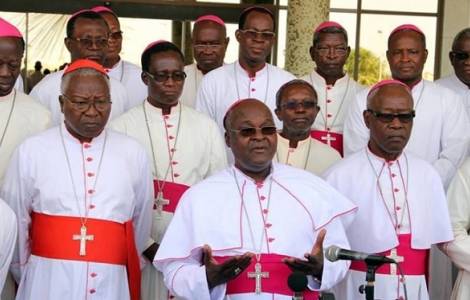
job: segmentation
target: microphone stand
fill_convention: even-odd
[[[374,292],[375,274],[377,269],[385,263],[385,262],[378,261],[374,260],[368,260],[367,258],[364,260],[367,266],[366,279],[366,284],[359,287],[359,292],[363,295],[365,292],[365,296],[366,300],[374,300]]]

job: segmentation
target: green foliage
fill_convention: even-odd
[[[381,79],[388,78],[390,77],[387,62],[383,60],[381,63],[380,58],[369,50],[360,47],[359,60],[359,75],[358,82],[364,85],[369,86],[373,85]],[[352,78],[354,71],[354,62],[355,50],[351,50],[349,57],[345,65],[345,69]]]

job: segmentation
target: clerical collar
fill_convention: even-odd
[[[367,146],[366,149],[366,155],[369,155],[372,159],[381,163],[381,164],[385,163],[392,164],[400,160],[403,155],[403,150],[400,154],[395,160],[388,160],[375,154],[370,150],[369,146]]]
[[[123,61],[120,57],[118,61],[118,62],[113,65],[110,69],[111,70],[117,69],[119,68],[122,63],[123,65]]]
[[[254,184],[255,185],[263,185],[263,183],[271,177],[273,176],[275,169],[275,163],[273,162],[271,162],[271,167],[270,172],[263,181],[260,182],[256,181],[252,178],[244,173],[238,168],[233,163],[232,167],[235,171],[237,174],[237,176],[241,176],[242,177],[246,180]]]
[[[90,142],[83,142],[81,141],[73,135],[72,135],[65,125],[64,121],[61,125],[64,138],[64,139],[73,143],[77,143],[83,145],[87,144],[89,145],[94,144],[101,143],[104,141],[105,135],[105,130],[107,129],[103,129],[99,135],[93,138],[92,138]]]
[[[327,83],[324,77],[319,74],[314,68],[311,74],[312,80],[314,79],[324,83],[325,86],[331,86],[340,85],[344,83],[347,83],[349,77],[346,71],[343,76],[337,79],[333,85],[327,84]]]
[[[11,97],[12,99],[12,95],[14,95],[15,88],[13,87],[9,94],[8,94],[4,96],[0,96],[0,102],[2,101],[6,101],[10,100]],[[19,92],[18,90],[17,92]]]
[[[255,77],[260,76],[263,74],[267,72],[268,68],[268,63],[265,63],[262,69],[258,70],[255,74],[255,76],[251,77],[248,71],[244,69],[242,65],[240,63],[238,59],[235,63],[237,68],[242,71],[240,73],[240,74],[244,74],[249,78],[257,78]]]
[[[288,148],[292,148],[288,145],[290,145],[290,140],[282,136],[280,132],[278,132],[278,143],[280,143],[284,144],[288,146]],[[300,147],[304,144],[309,142],[310,138],[311,138],[310,135],[305,138],[306,139],[300,140],[298,141],[296,149]]]
[[[178,112],[179,106],[180,105],[181,105],[179,101],[174,105],[170,107],[170,113],[168,114],[163,114],[163,109],[159,107],[155,106],[150,103],[148,99],[146,99],[145,104],[148,108],[148,109],[153,110],[153,111],[158,113],[162,116],[170,115],[174,113],[175,111]]]

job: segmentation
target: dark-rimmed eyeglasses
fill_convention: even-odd
[[[121,31],[117,31],[115,32],[111,32],[109,36],[109,38],[115,40],[122,39],[122,36],[123,32]]]
[[[86,48],[90,48],[94,45],[95,45],[99,48],[103,48],[108,46],[109,39],[107,38],[101,37],[103,38],[81,38],[69,37],[69,39],[73,40],[80,44],[82,47]]]
[[[391,123],[396,117],[402,123],[408,123],[412,121],[415,116],[415,112],[414,110],[410,112],[406,113],[386,113],[370,110],[372,109],[367,109],[366,111],[370,113],[378,120],[384,123]]]
[[[262,135],[266,136],[276,134],[277,130],[278,129],[274,126],[266,126],[259,128],[251,127],[247,127],[239,129],[230,129],[230,131],[235,132],[239,134],[244,137],[251,137],[255,135],[260,131]]]
[[[292,110],[296,110],[300,108],[301,107],[304,109],[311,109],[317,107],[317,102],[313,101],[302,101],[298,102],[294,100],[288,100],[286,101],[280,105],[282,109]]]
[[[267,31],[259,31],[251,29],[241,30],[242,29],[238,30],[246,37],[250,39],[255,39],[259,37],[263,40],[270,40],[274,38],[275,34],[275,32]]]
[[[80,112],[84,112],[88,111],[91,107],[93,105],[96,110],[100,112],[103,112],[107,110],[112,103],[109,99],[100,99],[92,101],[79,101],[73,100],[69,97],[63,94],[61,96],[69,102],[74,109]]]
[[[470,57],[470,53],[467,52],[453,51],[452,50],[451,55],[452,57],[457,60],[462,61],[466,60]]]
[[[179,72],[167,73],[158,73],[154,74],[147,72],[145,72],[147,75],[155,81],[159,83],[161,83],[165,82],[170,78],[174,81],[180,82],[185,80],[186,76],[187,76],[185,72],[181,72],[177,71]]]

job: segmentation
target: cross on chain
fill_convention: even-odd
[[[330,146],[332,141],[336,141],[336,138],[330,135],[329,131],[326,136],[322,136],[321,139],[322,141],[326,141],[327,145]]]
[[[164,198],[162,192],[158,192],[157,197],[155,200],[155,208],[159,214],[161,214],[163,209],[164,204],[165,205],[169,205],[170,204],[170,200]]]
[[[89,241],[93,241],[94,239],[94,235],[87,235],[87,228],[83,225],[82,225],[80,230],[80,234],[75,234],[71,237],[74,241],[79,240],[80,242],[80,246],[79,255],[81,256],[85,256],[86,254],[86,242]]]
[[[405,262],[404,261],[404,257],[402,256],[398,256],[396,247],[390,251],[390,255],[386,257],[392,259],[397,263]],[[396,264],[390,264],[390,274],[392,275],[396,275],[397,273],[397,268]]]
[[[262,272],[262,267],[260,263],[258,261],[255,265],[255,272],[248,272],[247,275],[249,279],[255,279],[255,293],[257,294],[261,294],[262,290],[262,279],[265,278],[269,278],[269,272]]]

